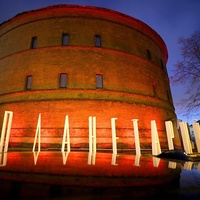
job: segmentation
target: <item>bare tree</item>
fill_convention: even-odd
[[[191,36],[192,37],[186,38],[180,37],[177,43],[181,45],[182,61],[177,62],[173,71],[174,74],[173,74],[171,78],[171,84],[176,85],[180,84],[184,86],[186,90],[185,93],[185,97],[181,99],[178,105],[180,105],[184,115],[190,114],[198,111],[200,114],[200,29],[199,31],[195,31]]]

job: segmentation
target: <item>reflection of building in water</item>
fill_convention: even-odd
[[[163,191],[167,191],[170,187],[174,191],[179,185],[179,181],[181,170],[180,162],[174,169],[170,168],[167,160],[145,155],[139,158],[132,154],[119,154],[117,156],[107,152],[103,152],[92,155],[90,153],[83,151],[76,151],[63,154],[59,151],[42,151],[36,154],[33,152],[22,151],[20,152],[10,152],[6,153],[7,159],[8,162],[4,166],[0,166],[0,173],[1,199],[16,199],[16,192],[18,195],[18,199],[44,199],[51,199],[51,188],[56,186],[58,193],[53,199],[62,199],[68,197],[72,199],[72,195],[79,195],[78,197],[73,199],[83,199],[83,196],[91,198],[93,194],[95,200],[100,192],[96,191],[103,191],[100,199],[109,199],[113,195],[114,199],[119,196],[119,200],[123,196],[128,193],[127,200],[131,196],[140,198],[147,195],[151,197],[153,193],[157,196]],[[137,158],[137,166],[135,164]],[[13,194],[13,198],[9,197]]]
[[[93,155],[87,152],[76,151],[70,152],[64,154],[58,151],[43,151],[38,153],[32,152],[11,152],[5,153],[8,161],[4,166],[0,166],[0,179],[6,177],[11,180],[15,180],[15,176],[12,177],[12,173],[16,172],[21,175],[20,179],[29,182],[38,176],[41,179],[35,179],[36,182],[46,182],[54,179],[55,183],[64,183],[67,185],[78,185],[82,182],[89,186],[93,186],[110,184],[107,186],[141,186],[165,184],[170,182],[179,178],[181,168],[178,165],[174,168],[169,167],[168,161],[160,158],[149,156],[140,156],[139,161],[137,156],[130,154],[120,154],[116,155],[106,152]],[[69,180],[65,177],[72,175]],[[30,180],[26,179],[30,174]],[[76,181],[79,176],[80,182]],[[41,172],[46,176],[42,177]],[[10,172],[7,176],[5,172]],[[91,178],[86,179],[87,175]],[[135,165],[137,159],[138,164]]]
[[[168,148],[165,124],[165,120],[176,119],[166,66],[168,55],[167,49],[162,39],[154,30],[144,23],[134,18],[115,11],[102,8],[84,6],[64,5],[58,5],[21,13],[0,25],[0,86],[0,122],[2,122],[4,111],[13,111],[13,119],[9,146],[29,147],[33,144],[39,113],[41,113],[41,145],[47,147],[61,147],[65,116],[69,115],[70,139],[71,147],[77,147],[88,148],[88,119],[90,115],[96,117],[96,138],[97,148],[112,148],[111,123],[111,118],[116,118],[116,124],[117,144],[119,149],[130,148],[135,148],[132,119],[138,119],[138,124],[141,149],[151,149],[151,120],[155,120],[159,136],[161,148]],[[178,135],[175,131],[174,143],[175,147],[181,147]]]

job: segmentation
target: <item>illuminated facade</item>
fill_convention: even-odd
[[[61,148],[65,118],[67,114],[69,117],[70,139],[71,148],[88,148],[89,116],[96,116],[96,136],[97,148],[112,148],[111,118],[116,118],[116,134],[119,138],[116,143],[119,149],[135,148],[133,125],[132,119],[138,119],[138,124],[141,149],[151,149],[151,120],[155,120],[157,127],[161,148],[168,149],[165,124],[166,120],[176,119],[170,88],[166,65],[168,57],[167,49],[161,37],[150,27],[137,19],[112,10],[88,6],[58,5],[22,13],[1,24],[0,29],[0,120],[2,123],[5,111],[13,111],[13,117],[9,146],[16,146],[27,147],[33,145],[39,115],[41,112],[41,146]],[[174,143],[175,147],[180,147],[179,134],[175,131]]]

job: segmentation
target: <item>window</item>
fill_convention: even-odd
[[[151,60],[152,59],[150,50],[147,49],[147,56],[148,60]]]
[[[156,97],[157,97],[156,85],[154,84],[152,85],[153,89],[153,96]]]
[[[62,37],[62,45],[65,46],[69,45],[69,35],[67,34],[63,34]]]
[[[31,90],[32,84],[32,75],[28,75],[26,78],[26,90]]]
[[[60,73],[60,88],[66,88],[67,86],[67,74],[66,73],[62,73],[61,75]]]
[[[166,92],[167,96],[167,99],[169,103],[172,103],[172,99],[170,94],[168,90]]]
[[[97,74],[96,77],[96,88],[101,89],[103,88],[103,75],[99,74]]]
[[[164,69],[164,65],[162,59],[161,60],[161,68]]]
[[[101,47],[101,36],[99,35],[95,35],[95,47]]]
[[[31,49],[35,49],[37,46],[37,37],[32,37],[31,44]]]

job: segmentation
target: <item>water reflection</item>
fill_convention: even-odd
[[[100,153],[76,152],[62,152],[38,151],[36,152],[14,152],[4,153],[0,156],[2,157],[0,172],[5,171],[23,173],[34,173],[34,175],[44,174],[51,175],[76,176],[85,177],[81,179],[82,183],[76,181],[74,177],[70,182],[66,182],[66,184],[90,186],[97,185],[108,185],[107,181],[109,180],[109,186],[134,186],[147,185],[162,184],[173,180],[180,176],[180,165],[174,169],[169,168],[166,161],[156,157],[148,156],[138,156],[130,154]],[[149,177],[156,177],[155,180],[150,181]],[[133,180],[135,177],[139,178],[137,182]],[[161,177],[171,175],[164,179]],[[125,183],[121,180],[126,178]],[[89,180],[85,181],[88,177]],[[65,183],[63,179],[63,183]]]
[[[180,177],[180,192],[181,190],[179,197],[183,199],[190,199],[199,200],[200,198],[200,162],[198,163],[194,163],[190,162],[186,164],[185,164],[183,168],[182,169]]]
[[[69,153],[69,152],[62,151],[63,165],[65,165],[66,164]]]
[[[90,164],[95,165],[96,157],[96,153],[90,153],[89,151],[88,156],[88,165],[92,165]]]
[[[190,170],[182,169],[180,179],[181,180],[180,183],[180,187],[182,188],[199,187],[200,187],[200,170],[197,171],[197,167],[200,167],[200,163],[197,164],[196,164],[193,166],[195,167]]]
[[[135,157],[135,161],[134,165],[136,166],[140,166],[140,159],[141,155],[136,155]]]
[[[38,158],[40,151],[33,151],[34,161],[35,166],[37,163]]]
[[[176,162],[170,161],[169,160],[168,167],[174,169],[176,168]]]
[[[2,152],[4,153],[0,153],[0,166],[6,166],[7,160],[7,152]]]
[[[82,199],[95,199],[106,195],[106,199],[119,199],[127,193],[131,195],[131,199],[146,199],[146,195],[153,197],[157,196],[166,195],[180,199],[187,199],[188,195],[194,199],[200,199],[200,162],[183,161],[168,160],[155,157],[148,155],[136,155],[123,153],[121,154],[114,154],[102,152],[100,153],[76,152],[41,151],[35,152],[10,152],[0,154],[0,188],[3,188],[5,200],[11,194],[10,191],[18,192],[19,198],[23,199],[31,198],[27,192],[28,190],[34,198],[32,199],[39,199],[50,198],[56,194],[59,198],[70,197],[70,199]],[[36,193],[32,194],[29,190],[39,187],[37,192],[39,196],[35,197]],[[42,195],[39,193],[41,188]]]
[[[158,167],[160,162],[160,158],[154,157],[153,158],[153,165],[154,167]]]

